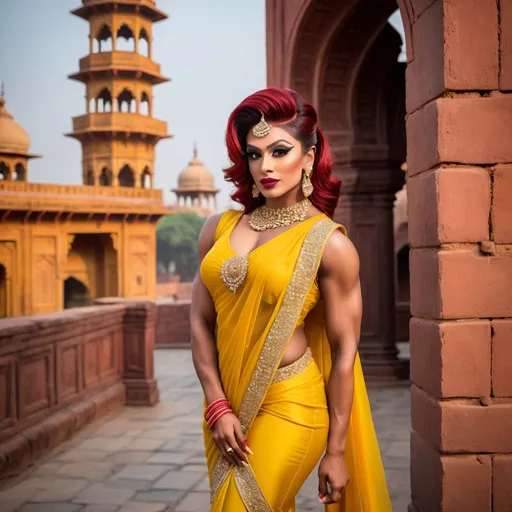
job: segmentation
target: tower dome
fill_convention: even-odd
[[[0,96],[0,154],[11,154],[27,156],[30,144],[30,138],[28,134],[22,126],[15,122],[13,116],[5,109],[5,99]]]
[[[198,157],[197,147],[194,147],[194,152],[193,157],[186,168],[178,175],[178,185],[177,190],[185,192],[185,191],[202,192],[216,192],[214,176],[204,165],[204,164]]]
[[[208,170],[198,156],[197,147],[194,147],[193,157],[186,168],[178,175],[178,186],[173,191],[177,197],[176,211],[194,211],[200,215],[207,216],[214,214],[217,208],[216,196],[219,191],[215,186],[215,182],[214,175]]]

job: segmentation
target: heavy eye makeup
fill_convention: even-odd
[[[293,146],[276,146],[272,151],[272,156],[278,158],[282,157],[289,153],[293,148]],[[248,147],[245,156],[250,160],[255,160],[262,157],[261,156],[260,152],[254,148]]]

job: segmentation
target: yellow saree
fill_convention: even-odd
[[[243,284],[234,294],[220,278],[220,270],[225,261],[237,255],[230,246],[230,234],[240,218],[241,212],[228,211],[221,217],[215,235],[215,244],[201,263],[200,274],[212,297],[217,314],[217,345],[219,369],[224,390],[234,412],[239,419],[254,455],[249,455],[249,467],[231,467],[220,456],[207,425],[203,422],[205,449],[208,465],[213,512],[294,512],[296,494],[323,452],[327,438],[328,418],[325,396],[325,387],[331,367],[330,350],[326,334],[322,303],[316,279],[325,243],[335,229],[345,230],[324,215],[317,215],[290,228],[249,253],[247,276]],[[339,504],[325,506],[328,512],[390,512],[391,507],[361,367],[358,356],[354,370],[354,399],[347,439],[346,460],[350,475],[350,481]],[[304,322],[309,348],[307,353],[297,362],[282,369],[279,365],[286,346],[296,328]]]

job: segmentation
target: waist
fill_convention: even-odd
[[[309,365],[313,360],[312,354],[309,345],[304,353],[304,354],[295,361],[287,365],[278,368],[274,376],[272,383],[273,384],[280,382],[298,375],[306,370]]]

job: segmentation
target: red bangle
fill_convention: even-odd
[[[208,421],[208,425],[210,429],[212,429],[215,423],[224,415],[228,413],[232,413],[232,410],[227,408],[220,411],[212,418]]]
[[[210,416],[212,412],[223,406],[230,406],[229,401],[225,398],[219,398],[211,403],[206,409],[205,413],[205,417]]]
[[[216,413],[217,411],[226,407],[230,407],[230,404],[227,402],[223,402],[225,403],[219,403],[217,404],[205,413],[205,419],[207,419]]]

